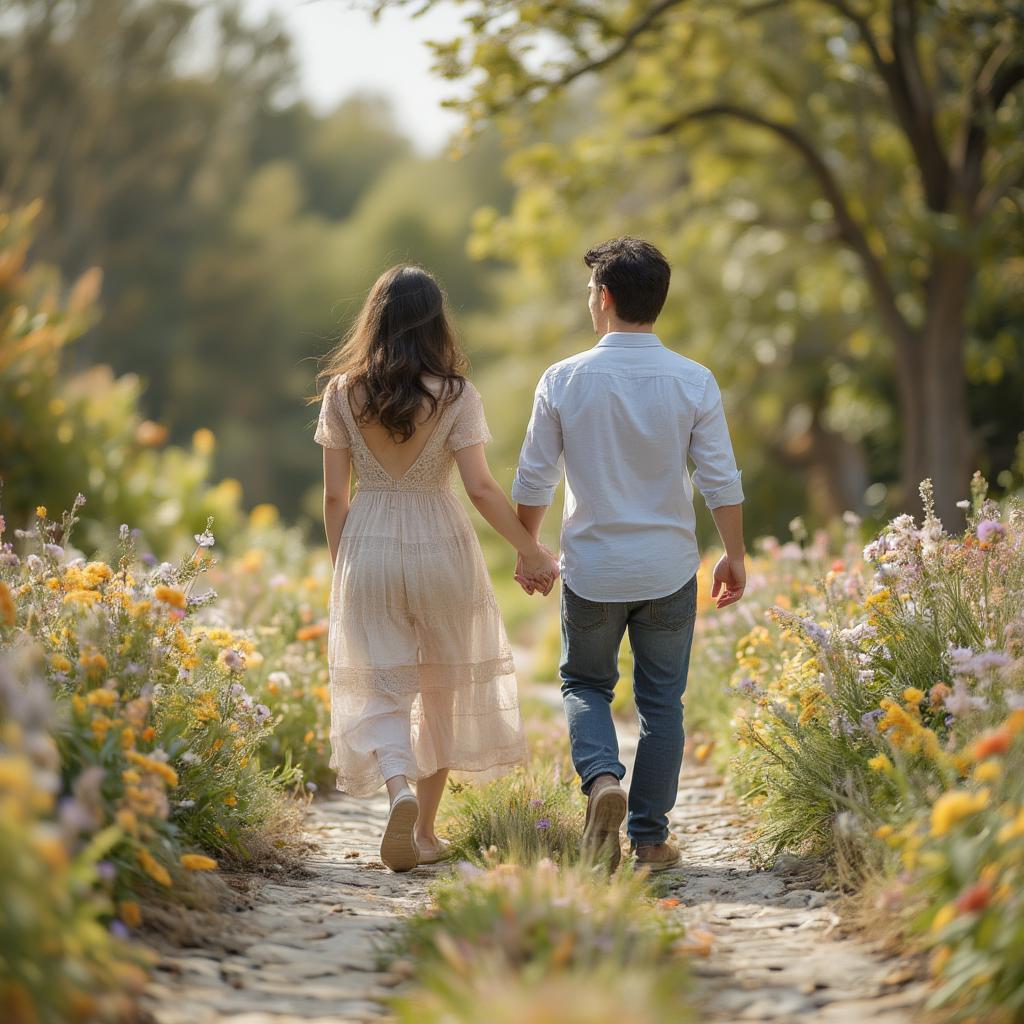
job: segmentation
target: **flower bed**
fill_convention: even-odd
[[[760,811],[762,851],[772,857],[783,849],[822,854],[858,877],[881,870],[891,879],[885,899],[935,951],[931,967],[940,980],[933,1004],[951,1003],[975,1013],[1001,1007],[1005,1020],[1019,1020],[1024,1006],[1024,971],[1020,962],[1024,850],[1024,524],[1020,503],[1003,510],[987,499],[985,482],[976,476],[966,532],[950,536],[931,512],[929,486],[921,488],[927,512],[920,526],[908,516],[897,517],[865,548],[863,563],[836,562],[814,594],[768,613],[775,626],[758,624],[737,644],[737,668],[731,682],[739,749],[733,769]]]

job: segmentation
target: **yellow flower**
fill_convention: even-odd
[[[202,428],[195,431],[192,439],[193,447],[198,454],[208,456],[212,454],[216,446],[216,438],[212,431],[206,428]]]
[[[867,763],[872,770],[889,775],[893,775],[894,767],[888,756],[883,753],[879,753],[870,759]]]
[[[225,805],[233,807],[237,805],[238,799],[236,795],[232,793],[225,797],[224,796],[223,802]]]
[[[948,945],[944,945],[935,949],[931,955],[929,967],[931,973],[933,977],[941,974],[952,954],[952,947]]]
[[[118,903],[118,914],[123,923],[130,927],[138,927],[142,922],[142,917],[141,910],[138,903],[134,901],[122,901]]]
[[[915,687],[909,687],[904,690],[903,695],[905,701],[912,704],[919,704],[924,700],[925,696],[924,692]]]
[[[54,577],[49,577],[45,582],[46,587],[51,590],[56,590],[60,589],[60,582],[58,578]]]
[[[216,870],[218,866],[218,862],[214,859],[200,854],[182,854],[179,859],[182,866],[191,871],[209,871]]]
[[[272,504],[265,503],[256,505],[250,512],[250,525],[255,528],[264,528],[272,526],[278,521],[279,516],[278,509]]]
[[[131,810],[125,809],[121,809],[116,812],[115,819],[118,826],[125,832],[130,834],[134,834],[138,827],[138,821],[136,815]]]
[[[951,903],[947,903],[940,908],[933,919],[931,929],[934,933],[940,931],[950,924],[957,916],[956,907]]]
[[[110,689],[97,689],[88,693],[85,699],[89,705],[106,708],[112,707],[117,703],[118,695]]]
[[[963,790],[952,790],[941,795],[932,807],[931,816],[931,834],[935,837],[940,837],[946,834],[959,822],[984,809],[988,805],[989,792],[986,788],[975,792]]]
[[[158,585],[154,590],[154,595],[157,600],[163,603],[176,608],[183,609],[187,606],[187,600],[185,594],[179,589],[163,585]]]
[[[173,884],[171,878],[166,868],[162,865],[143,847],[138,850],[137,858],[140,864],[147,875],[164,887],[169,887]]]
[[[41,519],[45,519],[47,515],[47,509],[45,506],[41,505],[36,507],[35,513],[37,517]]]
[[[887,823],[879,826],[875,829],[874,834],[875,837],[881,839],[885,839],[892,835],[894,831],[893,827]]]
[[[95,651],[86,651],[81,654],[79,660],[81,665],[90,671],[95,670],[100,671],[105,670],[108,666],[107,660],[102,653]]]
[[[0,623],[9,626],[14,626],[16,621],[16,607],[10,590],[6,583],[0,581]]]
[[[71,670],[72,664],[69,659],[58,653],[54,653],[50,655],[49,660],[51,667],[60,672],[66,672]]]
[[[77,588],[72,590],[65,594],[63,601],[66,604],[76,604],[86,607],[92,606],[101,600],[101,596],[98,592],[81,588]]]
[[[982,783],[991,783],[996,781],[1002,776],[1002,768],[999,762],[992,760],[988,760],[977,766],[972,773],[972,777],[974,781]]]
[[[151,773],[160,776],[168,785],[173,786],[177,785],[178,781],[177,773],[171,766],[164,762],[133,750],[125,752],[126,759]]]
[[[1000,843],[1005,843],[1017,838],[1024,837],[1024,806],[1017,813],[1014,819],[1000,829],[996,837]]]

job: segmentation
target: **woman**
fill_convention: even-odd
[[[525,755],[511,651],[474,529],[449,484],[456,465],[471,501],[491,526],[512,544],[523,560],[524,573],[547,591],[558,572],[554,557],[527,532],[489,470],[482,446],[490,439],[479,394],[463,375],[467,364],[456,343],[443,294],[435,279],[419,267],[397,266],[378,278],[348,338],[330,355],[319,377],[326,378],[315,440],[323,446],[325,529],[335,567],[330,601],[331,759],[340,791],[366,796],[385,783],[392,803],[381,847],[381,860],[395,872],[442,859],[446,846],[435,834],[435,818],[449,770],[480,771],[521,762]],[[355,468],[357,491],[350,504],[350,471]]]

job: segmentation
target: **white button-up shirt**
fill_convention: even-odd
[[[566,486],[561,541],[562,579],[582,598],[604,602],[650,601],[674,593],[690,580],[699,566],[692,483],[699,488],[709,508],[742,503],[743,493],[718,386],[709,369],[666,348],[655,334],[618,332],[605,335],[595,347],[551,366],[540,380],[512,491],[513,500],[529,506],[551,505],[565,465]],[[688,456],[696,466],[692,482],[687,467]]]

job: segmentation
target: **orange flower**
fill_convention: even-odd
[[[122,921],[129,927],[138,927],[142,922],[142,914],[138,903],[134,901],[121,901],[118,905],[118,914]]]
[[[991,899],[992,891],[989,885],[984,882],[977,882],[963,890],[956,902],[956,910],[961,913],[969,913],[984,910],[988,905]]]
[[[187,601],[183,592],[179,589],[163,585],[159,585],[154,590],[154,596],[158,601],[176,608],[183,609],[186,607]]]
[[[1007,726],[1003,725],[997,728],[986,731],[972,744],[971,753],[975,760],[980,761],[990,757],[1005,754],[1012,743],[1013,734]]]
[[[14,626],[16,619],[16,610],[13,598],[10,590],[4,582],[0,581],[0,623],[9,626]]]
[[[321,621],[311,625],[302,627],[297,631],[296,638],[300,641],[306,641],[316,639],[324,636],[327,632],[327,622]]]

